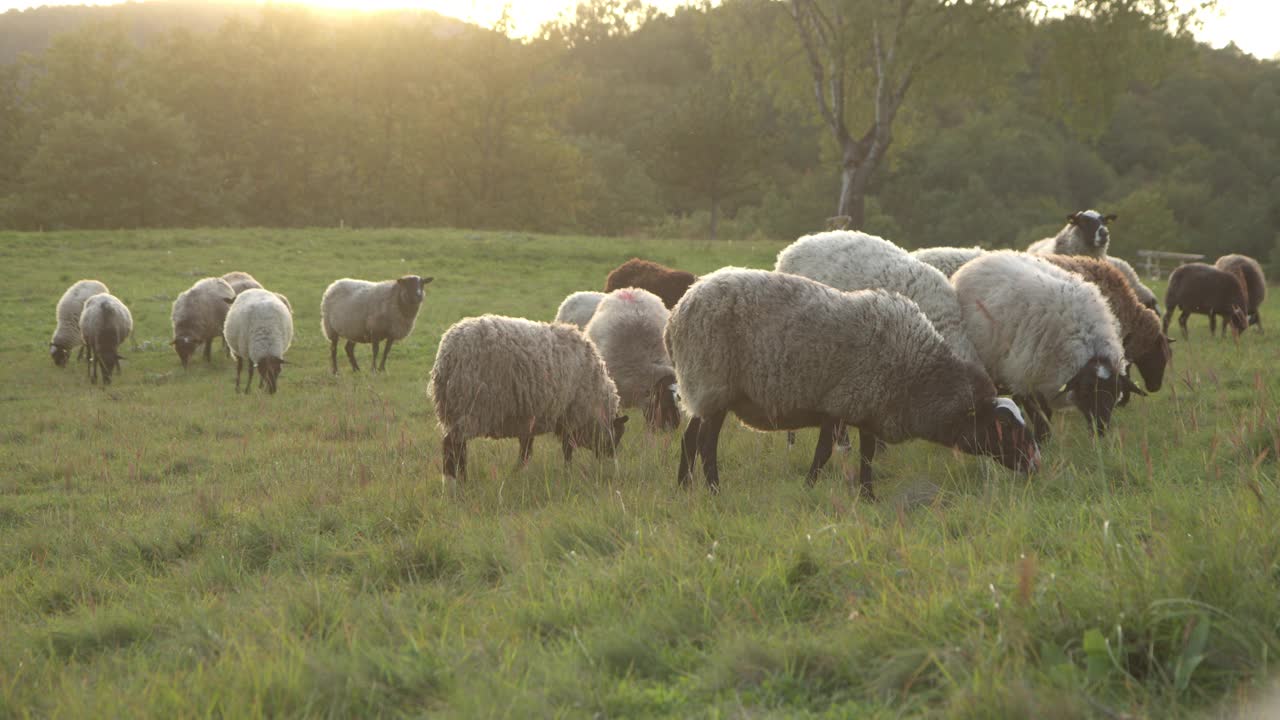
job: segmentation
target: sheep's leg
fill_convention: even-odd
[[[697,441],[701,424],[701,418],[694,416],[690,420],[688,427],[683,435],[678,473],[678,485],[687,487],[692,479],[693,466],[697,456]]]
[[[454,433],[445,434],[442,443],[443,465],[443,472],[447,479],[451,481],[459,479],[466,480],[466,441],[461,439]]]
[[[835,439],[840,430],[846,426],[836,420],[827,420],[820,426],[818,439],[812,463],[806,478],[806,483],[810,488],[815,484],[818,474],[828,461],[831,455]]]
[[[337,362],[337,357],[338,337],[336,333],[330,341],[331,345],[330,351],[331,359],[331,372],[336,375],[338,373]]]
[[[380,341],[374,340],[372,343],[372,349],[373,353],[372,358],[371,372],[374,373],[378,372],[378,358]]]
[[[702,458],[703,472],[709,489],[714,493],[719,493],[718,459],[717,455],[719,434],[727,414],[727,410],[721,410],[705,418],[698,434],[698,451]]]
[[[525,467],[528,463],[531,457],[534,439],[534,435],[524,435],[519,438],[520,445],[517,469]]]
[[[91,384],[97,384],[98,368],[97,359],[93,358],[88,364]]]
[[[1167,306],[1165,314],[1162,320],[1162,332],[1167,338],[1170,323],[1173,318],[1173,312],[1176,308],[1176,304],[1172,306],[1168,307]]]
[[[786,439],[788,450],[796,444],[796,439],[797,437],[795,431],[787,431]]]
[[[235,385],[235,392],[238,394],[240,390],[240,382],[243,365],[243,357],[237,357],[237,365]]]
[[[382,351],[381,364],[380,362],[379,372],[385,372],[385,364],[390,350],[393,343],[392,339],[388,338],[386,341]]]
[[[877,439],[875,435],[859,427],[860,443],[860,465],[859,469],[860,493],[866,500],[876,500],[873,488],[873,476],[872,463],[875,456]]]
[[[1208,314],[1211,337],[1216,335],[1216,315],[1214,311],[1210,310]],[[1223,336],[1225,337],[1226,333],[1225,328],[1226,322],[1224,318],[1224,331]]]
[[[245,394],[248,395],[251,389],[255,370],[255,364],[251,361],[249,365],[247,382],[245,388]]]
[[[86,361],[86,378],[90,380],[92,384],[94,382],[93,373],[95,369],[93,363],[91,351],[87,360]]]
[[[835,440],[835,446],[842,452],[848,452],[851,448],[851,442],[848,431],[848,426],[842,421],[837,421]]]
[[[571,463],[574,450],[574,444],[568,432],[561,433],[562,447],[562,451],[565,463],[567,464]]]
[[[204,351],[204,358],[207,363],[211,363],[212,344],[213,340],[211,338],[206,341]]]
[[[1188,340],[1188,328],[1187,324],[1190,315],[1189,311],[1184,309],[1179,316],[1179,324],[1183,340]]]
[[[359,371],[359,366],[356,359],[354,351],[355,345],[355,341],[347,341],[345,345],[345,350],[353,370],[354,371]]]
[[[85,352],[85,346],[81,345],[78,350],[77,355],[75,359],[77,363],[82,360],[84,356]]]

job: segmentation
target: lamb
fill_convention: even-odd
[[[1137,273],[1130,263],[1121,258],[1108,255],[1104,259],[1116,268],[1125,278],[1143,306],[1153,310],[1159,317],[1159,307],[1156,294],[1141,282]]]
[[[50,342],[50,356],[57,367],[65,367],[68,361],[71,349],[81,345],[81,355],[84,351],[79,321],[85,301],[95,295],[109,292],[107,286],[100,281],[84,279],[77,282],[67,289],[58,302],[56,308],[56,326]]]
[[[739,268],[724,268],[699,279],[672,313],[664,337],[676,370],[682,402],[692,418],[683,436],[678,478],[681,486],[690,483],[693,464],[700,454],[705,478],[713,492],[719,491],[717,448],[720,429],[730,410],[747,426],[764,431],[820,427],[820,440],[807,478],[810,485],[830,456],[836,429],[842,423],[860,429],[861,492],[873,498],[872,464],[878,437],[892,444],[919,437],[972,454],[990,455],[1014,470],[1035,470],[1040,457],[1017,408],[1008,398],[997,398],[995,387],[981,367],[960,359],[914,302],[894,292],[879,290],[844,292],[797,275]]]
[[[549,433],[559,435],[566,464],[571,461],[575,446],[588,446],[599,455],[612,457],[621,439],[628,417],[618,417],[619,395],[594,344],[579,330],[567,324],[537,322],[519,318],[487,315],[459,320],[444,333],[439,345],[428,388],[442,432],[443,471],[447,484],[467,477],[466,443],[476,437],[520,439],[518,468],[529,461],[535,435]]]
[[[385,364],[393,343],[408,336],[412,331],[425,294],[425,288],[434,278],[407,275],[397,279],[377,283],[346,278],[335,281],[324,292],[321,305],[321,318],[323,334],[330,341],[331,371],[337,373],[337,345],[341,337],[346,337],[345,351],[354,372],[360,370],[354,351],[356,343],[372,343],[373,351],[372,370],[385,372]],[[379,366],[379,343],[386,341]]]
[[[1117,401],[1127,392],[1145,395],[1124,373],[1124,350],[1119,337],[1117,321],[1108,309],[1097,287],[1037,256],[1009,251],[991,252],[966,264],[952,277],[968,332],[996,386],[1009,389],[1034,409],[1031,420],[1038,441],[1047,436],[1052,403],[1065,399],[1082,411],[1096,433],[1104,434]]]
[[[132,316],[126,305],[113,295],[104,292],[93,295],[85,301],[79,320],[81,333],[88,352],[88,372],[91,382],[96,384],[100,369],[104,386],[111,383],[112,372],[120,369],[119,347],[132,332],[133,326]]]
[[[189,359],[200,345],[204,343],[204,360],[211,362],[211,350],[213,339],[221,336],[227,312],[237,293],[225,279],[209,277],[196,282],[193,286],[179,295],[172,305],[171,318],[174,338],[172,343],[184,369],[188,367]]]
[[[692,273],[674,269],[646,260],[632,258],[608,274],[604,292],[630,287],[645,289],[660,297],[668,309],[672,309],[696,278]]]
[[[566,297],[558,309],[554,321],[574,325],[583,330],[591,319],[602,299],[606,297],[605,293],[589,291],[574,292]]]
[[[1101,258],[1106,256],[1109,243],[1109,231],[1106,224],[1118,217],[1114,214],[1102,215],[1096,210],[1087,210],[1074,213],[1067,217],[1067,223],[1056,236],[1038,241],[1029,246],[1027,252],[1037,254],[1085,255]]]
[[[955,290],[939,270],[915,258],[894,244],[879,237],[856,231],[832,231],[804,236],[778,253],[775,270],[805,277],[844,291],[879,288],[898,292],[917,304],[962,361],[979,364],[981,359],[966,333]]]
[[[1143,304],[1121,272],[1108,262],[1083,256],[1047,255],[1044,259],[1062,269],[1080,276],[1097,287],[1118,323],[1125,357],[1137,367],[1148,392],[1156,392],[1161,388],[1164,371],[1172,355],[1167,337],[1163,333],[1159,316]]]
[[[663,331],[670,314],[659,297],[643,289],[625,288],[610,293],[603,298],[584,332],[596,346],[617,389],[623,407],[641,407],[648,426],[663,431],[678,427],[680,420],[675,394],[676,381],[674,370],[663,340]]]
[[[1237,334],[1245,331],[1248,325],[1246,312],[1249,304],[1247,284],[1243,277],[1204,263],[1190,263],[1179,266],[1170,275],[1165,299],[1166,313],[1163,323],[1163,329],[1166,334],[1175,309],[1182,308],[1179,323],[1184,340],[1188,337],[1187,323],[1190,313],[1209,314],[1211,335],[1216,334],[1216,315],[1222,315],[1231,325]],[[1224,336],[1227,329],[1224,322]]]
[[[1233,274],[1244,281],[1247,294],[1247,305],[1246,310],[1249,325],[1258,325],[1261,331],[1261,324],[1259,310],[1260,306],[1265,299],[1266,291],[1265,275],[1259,263],[1253,258],[1238,254],[1231,254],[1220,257],[1215,263],[1215,267]]]
[[[260,387],[265,384],[269,394],[275,394],[285,355],[291,343],[294,331],[292,313],[278,294],[262,289],[250,289],[238,294],[225,319],[224,335],[237,365],[235,390],[239,393],[241,373],[246,359],[249,363],[249,375],[244,391],[246,395],[250,392],[255,368],[260,374]]]
[[[939,247],[924,248],[913,251],[910,255],[923,262],[937,269],[949,278],[962,266],[969,261],[987,252],[981,248],[975,246],[971,248]]]
[[[248,273],[240,271],[232,271],[222,276],[221,279],[227,282],[232,288],[237,295],[249,289],[262,289],[263,287],[256,279]]]

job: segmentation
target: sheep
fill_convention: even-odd
[[[1046,255],[1044,259],[1062,269],[1080,276],[1097,287],[1118,323],[1125,357],[1137,367],[1148,392],[1156,392],[1161,388],[1164,371],[1172,356],[1168,339],[1163,333],[1159,316],[1143,304],[1123,275],[1115,266],[1107,262],[1083,256]]]
[[[1143,306],[1152,310],[1159,316],[1160,312],[1157,297],[1154,292],[1142,283],[1137,273],[1130,263],[1119,257],[1108,255],[1104,259],[1116,268],[1125,278]]]
[[[673,308],[697,277],[686,271],[673,269],[651,261],[633,258],[609,273],[604,290],[608,292],[627,287],[641,288],[649,291],[661,298],[665,306],[669,309]]]
[[[1067,217],[1067,224],[1053,237],[1037,241],[1029,246],[1027,252],[1037,254],[1085,255],[1101,258],[1106,256],[1110,238],[1107,223],[1116,219],[1117,215],[1113,214],[1103,215],[1093,209],[1075,212]]]
[[[211,362],[211,350],[213,339],[221,336],[227,312],[237,293],[225,279],[209,277],[201,280],[179,295],[172,305],[171,318],[173,329],[173,345],[184,369],[188,367],[189,359],[200,345],[204,343],[204,360]]]
[[[58,301],[55,312],[56,324],[50,343],[50,356],[57,367],[65,367],[68,361],[71,349],[80,346],[81,356],[85,352],[79,322],[85,301],[95,295],[109,292],[107,286],[100,281],[84,279],[77,282],[67,289]]]
[[[601,300],[607,297],[605,293],[590,291],[583,291],[573,293],[566,297],[558,309],[554,321],[574,325],[583,330],[590,320]]]
[[[669,318],[664,338],[676,371],[683,406],[692,418],[683,436],[677,481],[684,487],[691,481],[694,461],[701,455],[705,479],[712,492],[718,492],[717,446],[720,429],[729,410],[749,427],[765,431],[820,427],[820,440],[806,479],[811,486],[830,455],[837,427],[842,423],[859,428],[861,493],[874,498],[872,467],[878,437],[892,444],[919,437],[972,454],[988,454],[1012,469],[1029,470],[1039,466],[1039,453],[1016,406],[1007,398],[997,398],[995,387],[981,367],[960,359],[914,302],[887,290],[842,291],[797,275],[739,268],[724,268],[705,276],[693,285]]]
[[[337,373],[337,345],[341,337],[346,337],[345,351],[354,372],[360,370],[354,351],[355,343],[373,343],[372,371],[385,371],[385,364],[393,343],[408,336],[412,331],[425,294],[425,288],[434,278],[407,275],[397,279],[375,282],[345,278],[335,281],[325,290],[321,305],[321,323],[325,337],[330,341],[331,371]],[[379,343],[386,341],[379,366]]]
[[[619,395],[594,344],[579,330],[564,323],[543,323],[520,318],[487,315],[463,319],[449,328],[441,338],[428,388],[442,432],[443,474],[448,485],[467,478],[466,443],[476,437],[519,438],[519,468],[530,459],[534,436],[552,432],[560,437],[565,462],[570,463],[575,446],[588,446],[599,455],[612,457],[621,439],[628,416],[618,417]]]
[[[275,394],[282,367],[286,363],[284,356],[291,343],[294,331],[292,313],[278,294],[262,289],[248,289],[235,298],[226,317],[223,332],[231,352],[237,363],[235,390],[239,393],[241,373],[246,359],[249,364],[249,372],[244,391],[246,395],[250,392],[255,368],[260,374],[260,387],[265,384],[269,394]]]
[[[938,247],[922,248],[909,253],[918,260],[932,266],[949,278],[964,264],[986,252],[983,248],[975,247],[970,248]]]
[[[675,374],[663,340],[663,331],[670,314],[659,297],[643,289],[623,288],[604,295],[584,332],[596,346],[617,389],[623,407],[641,407],[648,426],[663,431],[678,427],[680,419],[675,396]]]
[[[1116,403],[1126,393],[1145,395],[1124,373],[1124,350],[1119,337],[1117,321],[1108,309],[1097,287],[1035,255],[1008,251],[991,252],[966,264],[952,278],[968,333],[997,387],[1007,388],[1033,409],[1031,420],[1038,441],[1047,436],[1052,404],[1064,399],[1081,410],[1094,431],[1101,436],[1105,431]]]
[[[1265,276],[1259,263],[1253,258],[1238,254],[1230,254],[1220,257],[1215,263],[1215,267],[1233,274],[1243,280],[1247,293],[1247,305],[1246,310],[1249,325],[1258,325],[1261,331],[1261,324],[1259,310],[1260,306],[1265,299],[1266,291],[1266,285]]]
[[[221,279],[227,282],[232,288],[237,295],[242,292],[249,289],[261,289],[264,287],[254,278],[248,273],[240,271],[233,271],[223,275]]]
[[[1165,299],[1166,313],[1163,322],[1163,329],[1166,334],[1175,309],[1183,309],[1178,320],[1184,340],[1188,337],[1187,323],[1190,313],[1209,314],[1211,336],[1216,333],[1216,315],[1223,315],[1237,333],[1244,332],[1247,327],[1248,290],[1245,278],[1204,263],[1190,263],[1179,266],[1170,275]],[[1227,328],[1224,323],[1224,337]]]
[[[966,334],[955,290],[939,270],[915,258],[896,245],[879,237],[856,231],[830,231],[802,237],[779,252],[774,271],[799,275],[845,291],[879,288],[898,292],[917,304],[961,360],[977,364],[981,362],[976,349]]]
[[[133,322],[131,314],[126,305],[113,295],[103,292],[92,296],[85,301],[79,321],[81,334],[88,351],[88,373],[91,383],[96,384],[100,369],[104,386],[111,383],[112,372],[120,369],[119,347],[132,332]]]

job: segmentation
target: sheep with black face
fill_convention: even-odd
[[[345,350],[353,371],[360,370],[353,351],[356,343],[373,343],[373,371],[385,371],[386,361],[393,343],[408,336],[412,330],[425,295],[425,286],[432,282],[433,278],[408,275],[395,280],[372,282],[347,278],[335,281],[324,292],[321,305],[322,331],[331,344],[331,371],[337,374],[337,346],[340,338],[347,338]],[[379,343],[386,341],[379,366]]]
[[[213,340],[221,336],[227,313],[237,293],[225,279],[209,277],[196,282],[192,287],[180,294],[173,304],[171,314],[173,333],[172,344],[180,359],[182,366],[186,368],[192,355],[203,343],[205,362],[211,362],[211,349]]]
[[[1216,333],[1216,317],[1221,314],[1224,318],[1224,337],[1227,322],[1237,334],[1245,331],[1249,325],[1247,311],[1249,304],[1248,286],[1244,277],[1204,263],[1188,263],[1178,267],[1170,275],[1165,299],[1166,313],[1163,322],[1163,330],[1167,334],[1169,324],[1176,309],[1181,309],[1179,324],[1184,340],[1188,337],[1187,321],[1191,314],[1208,314],[1211,334]]]
[[[55,312],[56,326],[50,342],[50,355],[57,367],[66,367],[72,348],[81,347],[81,356],[85,352],[79,321],[85,302],[92,296],[109,291],[106,285],[99,281],[86,279],[77,282],[67,289],[57,304]]]
[[[1106,224],[1118,218],[1115,214],[1103,215],[1095,210],[1084,210],[1068,215],[1066,224],[1056,236],[1038,241],[1028,247],[1028,252],[1035,254],[1086,255],[1103,259],[1107,254],[1110,238],[1110,232]]]

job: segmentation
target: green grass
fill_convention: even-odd
[[[583,453],[566,469],[551,438],[539,439],[531,466],[514,473],[515,442],[471,442],[470,484],[448,494],[441,485],[439,435],[424,388],[443,328],[464,316],[492,312],[548,319],[567,292],[600,287],[609,268],[636,254],[703,272],[728,264],[769,267],[779,245],[539,237],[455,231],[199,231],[0,235],[0,261],[8,270],[0,301],[0,717],[358,716],[579,717],[1189,717],[1218,712],[1269,688],[1280,637],[1279,381],[1272,371],[1280,335],[1249,332],[1237,343],[1208,338],[1204,317],[1193,320],[1191,341],[1178,343],[1165,390],[1118,412],[1112,434],[1095,444],[1078,415],[1060,415],[1040,473],[1028,478],[920,441],[894,447],[879,465],[881,503],[860,503],[844,484],[857,459],[838,455],[814,490],[803,487],[814,432],[788,451],[783,434],[757,434],[728,422],[721,443],[723,494],[675,487],[677,436],[648,434],[633,422],[615,465]],[[245,269],[294,302],[297,336],[277,396],[232,394],[234,365],[220,355],[184,373],[168,343],[171,299],[201,276]],[[384,278],[408,272],[435,275],[415,333],[392,352],[386,376],[331,374],[317,316],[320,293],[337,277]],[[103,279],[134,311],[136,347],[111,388],[90,387],[81,369],[56,370],[46,355],[56,299],[82,276]]]

